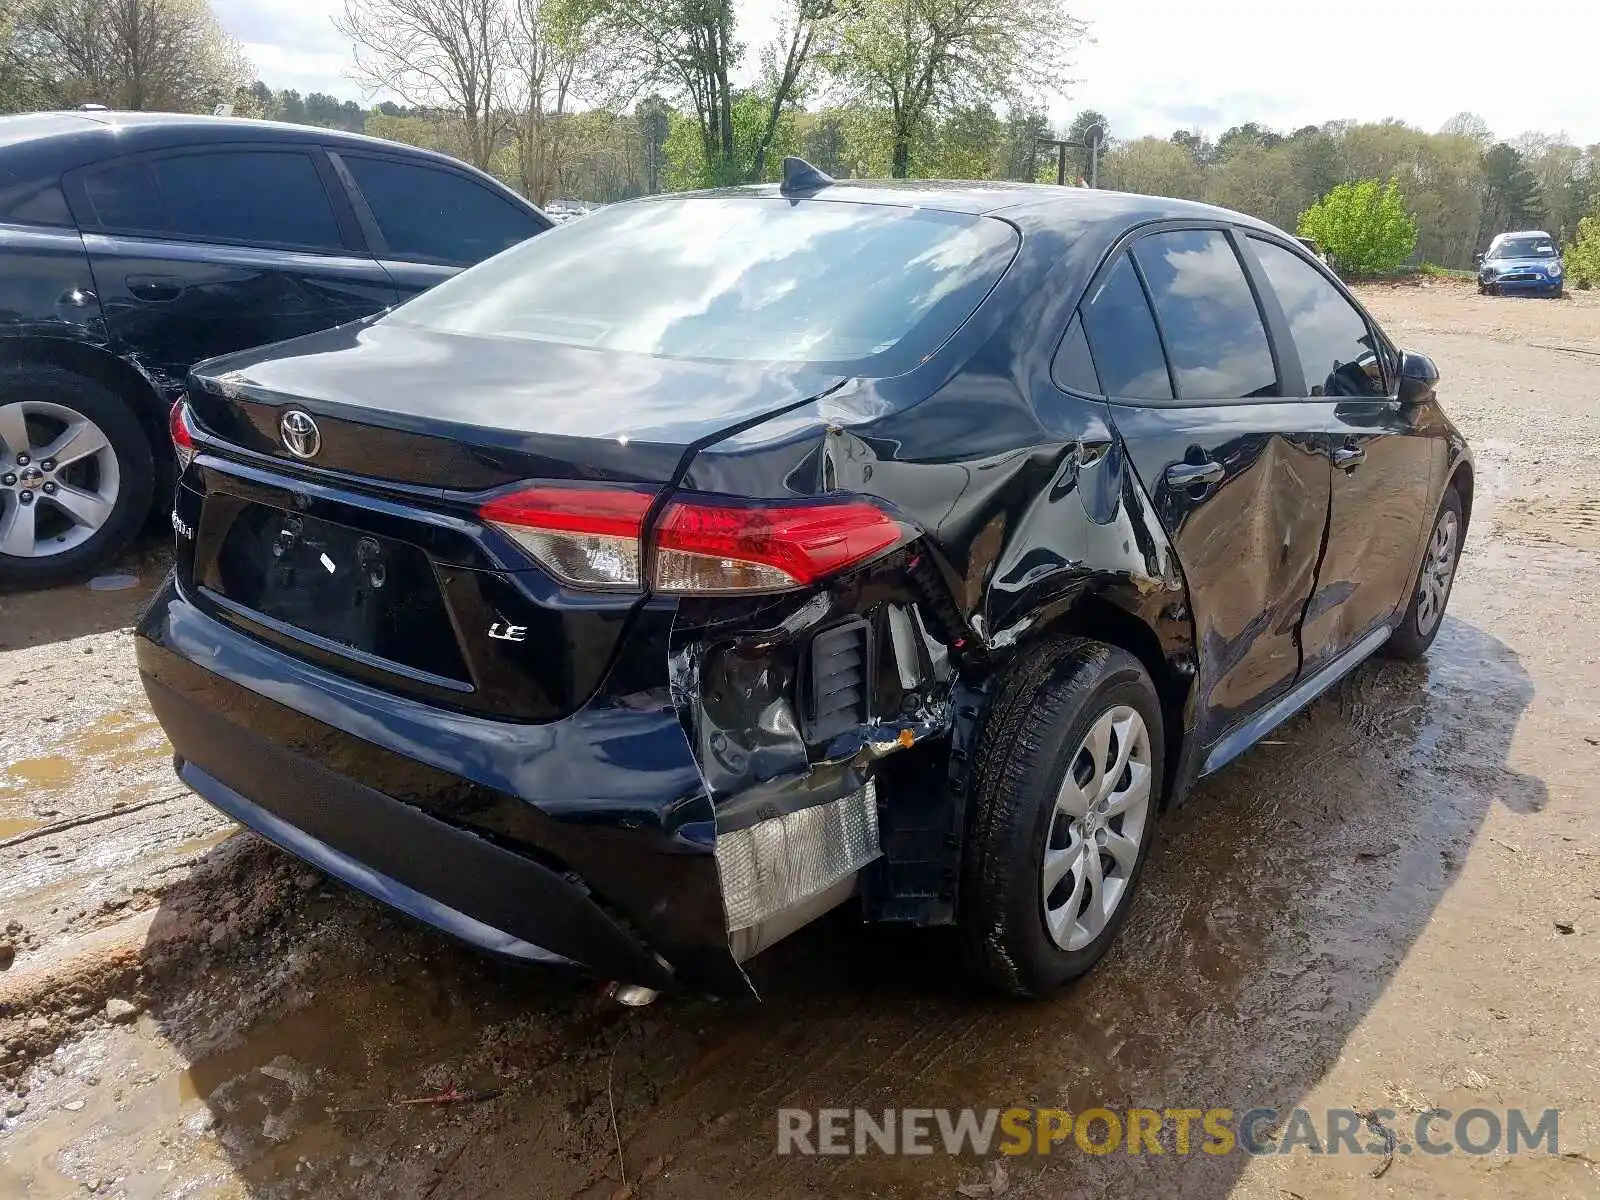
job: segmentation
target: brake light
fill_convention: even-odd
[[[197,453],[189,420],[186,402],[181,399],[172,405],[169,415],[169,427],[180,474],[188,468]]]
[[[641,582],[640,545],[643,520],[655,496],[650,492],[563,487],[533,487],[489,501],[480,507],[478,515],[510,536],[563,582],[587,588],[639,590]]]
[[[904,540],[904,529],[880,509],[862,499],[777,505],[732,505],[708,499],[669,503],[657,527],[654,584],[658,592],[707,593],[777,591],[813,583],[861,562]]]
[[[867,560],[907,539],[907,529],[867,500],[847,499],[757,505],[723,497],[698,496],[669,502],[656,523],[652,590],[678,594],[717,594],[783,591],[813,583]],[[479,516],[507,534],[563,582],[584,588],[642,590],[641,544],[645,518],[655,497],[650,492],[539,485],[484,503]]]

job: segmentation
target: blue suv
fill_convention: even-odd
[[[1487,252],[1479,257],[1478,288],[1480,293],[1495,295],[1522,292],[1545,295],[1558,298],[1563,294],[1564,282],[1561,256],[1551,235],[1543,231],[1504,232],[1493,239]]]

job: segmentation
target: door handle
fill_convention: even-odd
[[[1179,463],[1169,466],[1164,474],[1167,484],[1177,490],[1196,486],[1213,486],[1222,482],[1225,477],[1225,469],[1222,464],[1216,462],[1196,463]]]
[[[1347,472],[1352,471],[1366,459],[1366,452],[1363,448],[1351,446],[1336,448],[1332,457],[1335,466]]]
[[[135,297],[148,302],[167,302],[178,299],[187,288],[182,278],[167,276],[129,276],[126,280],[127,287]]]

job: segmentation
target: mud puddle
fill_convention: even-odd
[[[1117,949],[1091,978],[1049,1004],[1015,1005],[973,992],[961,981],[952,944],[937,932],[862,929],[841,913],[756,960],[764,1007],[668,1000],[642,1013],[607,1013],[592,1005],[592,987],[492,965],[331,885],[291,886],[264,939],[167,982],[135,1029],[105,1035],[139,1044],[120,1091],[100,1085],[75,1114],[59,1107],[71,1089],[37,1070],[35,1088],[55,1108],[15,1128],[29,1152],[0,1157],[32,1196],[52,1196],[50,1171],[106,1180],[122,1196],[182,1194],[227,1182],[242,1195],[612,1196],[621,1185],[617,1140],[633,1186],[651,1195],[947,1194],[981,1176],[981,1164],[964,1158],[778,1158],[771,1153],[777,1108],[1210,1106],[1291,1106],[1313,1088],[1392,982],[1497,814],[1516,822],[1547,807],[1543,782],[1512,767],[1512,746],[1535,692],[1519,654],[1469,621],[1452,619],[1427,665],[1370,664],[1167,820],[1140,904]],[[1196,1188],[1218,1196],[1245,1185],[1243,1159],[1117,1158],[1008,1164],[1017,1187]],[[1329,1104],[1379,1104],[1385,1081],[1366,1080]],[[73,1050],[106,1065],[129,1057],[110,1040]],[[250,856],[273,874],[297,870],[265,848]],[[1485,591],[1468,572],[1463,608]]]

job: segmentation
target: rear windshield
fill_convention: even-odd
[[[1524,238],[1510,238],[1498,243],[1494,249],[1494,256],[1498,258],[1530,258],[1553,257],[1557,252],[1553,241],[1546,237],[1526,237]]]
[[[883,205],[751,197],[693,197],[617,205],[548,231],[397,308],[385,321],[437,331],[593,347],[673,358],[828,365],[848,374],[898,375],[938,348],[979,305],[1015,255],[1019,239],[1014,227],[996,219]]]

